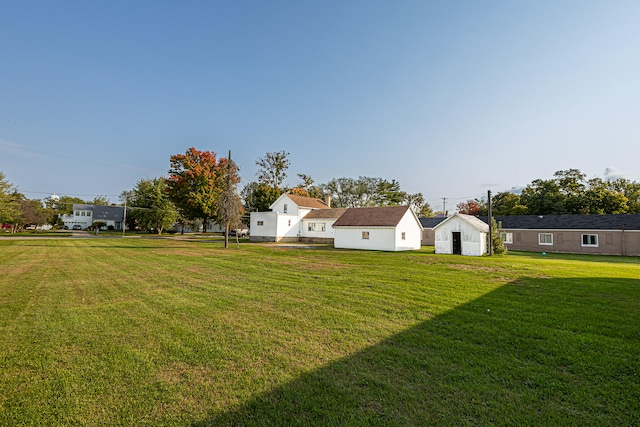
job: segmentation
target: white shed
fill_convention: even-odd
[[[334,248],[341,248],[391,251],[419,250],[421,246],[422,227],[419,220],[410,208],[406,206],[390,206],[387,207],[349,208],[334,224],[335,233],[334,238]]]
[[[489,225],[476,217],[459,213],[455,213],[434,227],[435,237],[435,254],[455,254],[471,256],[483,256],[487,251],[487,238],[489,230]]]

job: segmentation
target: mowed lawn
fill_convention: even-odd
[[[313,248],[247,244],[225,250],[219,241],[127,238],[66,239],[26,240],[0,239],[0,425],[272,426],[533,425],[638,425],[640,421],[640,259],[516,253],[501,257],[481,258],[435,255],[429,248],[409,253],[342,251],[323,246]]]

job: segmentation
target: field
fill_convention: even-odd
[[[224,250],[221,241],[135,238],[53,239],[0,239],[0,425],[272,426],[533,425],[638,425],[640,421],[640,259],[516,253],[501,257],[481,258],[435,255],[429,248],[409,253],[341,251],[322,246],[316,248],[246,244]]]

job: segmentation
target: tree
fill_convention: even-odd
[[[106,196],[101,195],[97,195],[90,204],[97,205],[106,206],[110,205],[110,201],[109,200]]]
[[[217,205],[225,185],[225,178],[226,158],[218,161],[216,153],[208,151],[199,151],[192,147],[183,154],[177,154],[170,157],[171,166],[167,180],[168,191],[171,199],[185,218],[190,219],[203,219],[203,231],[206,231],[207,220],[215,216]]]
[[[493,254],[499,255],[507,252],[507,248],[505,247],[504,240],[504,236],[502,233],[502,222],[496,223],[495,218],[491,218],[492,236],[491,241]]]
[[[281,188],[286,177],[286,171],[290,165],[290,161],[288,159],[289,153],[283,150],[278,152],[267,152],[265,156],[258,159],[256,163],[259,168],[258,173],[258,179],[259,183],[268,185],[276,189]]]
[[[463,214],[470,215],[474,215],[474,216],[478,215],[480,210],[480,206],[478,202],[475,200],[467,200],[467,201],[459,203],[457,207],[458,212]]]
[[[274,188],[266,184],[261,184],[257,182],[251,182],[244,187],[241,193],[244,204],[245,210],[249,212],[263,212],[268,210],[271,205],[282,193],[280,189]]]
[[[14,225],[18,222],[20,215],[20,208],[18,203],[17,190],[14,186],[7,181],[3,172],[0,171],[0,223],[4,224],[5,223]]]
[[[305,190],[308,196],[308,197],[317,198],[321,199],[324,198],[324,194],[321,188],[317,186],[313,185],[314,181],[310,176],[303,174],[297,174],[301,182],[296,188],[301,188]]]
[[[521,215],[525,214],[527,210],[526,206],[521,205],[520,200],[520,196],[510,192],[506,191],[504,192],[500,192],[492,196],[492,213],[496,215]]]
[[[585,198],[588,204],[588,213],[593,214],[621,214],[629,212],[629,199],[620,191],[610,188],[605,181],[599,178],[594,178],[588,181],[588,188],[585,193]]]
[[[365,207],[376,206],[376,201],[382,198],[377,196],[380,188],[379,184],[382,180],[380,178],[364,177],[362,176],[357,179],[349,178],[341,178],[333,179],[323,186],[323,191],[332,196],[332,203],[336,208]]]
[[[161,234],[163,230],[174,224],[178,218],[178,212],[174,204],[170,199],[167,190],[167,182],[165,178],[141,179],[132,190],[126,193],[127,204],[130,209],[128,216],[128,223],[134,227],[138,226],[145,230],[155,230],[157,234]]]
[[[230,228],[239,228],[244,211],[243,210],[241,199],[237,192],[236,188],[239,181],[237,173],[237,167],[235,163],[230,160],[231,154],[229,151],[229,159],[227,159],[226,184],[219,201],[216,212],[216,219],[218,223],[225,226],[225,248],[228,248],[228,239]],[[236,243],[238,237],[236,232]]]
[[[424,197],[421,192],[414,194],[407,194],[404,201],[404,204],[409,206],[416,215],[420,218],[425,218],[432,217],[433,213],[432,209],[429,204],[430,203],[425,202]]]
[[[19,199],[18,203],[19,207],[19,221],[21,226],[30,225],[41,225],[47,222],[47,215],[40,200],[30,200],[18,193],[16,195]]]
[[[566,213],[564,204],[565,196],[561,193],[560,188],[555,180],[546,180],[536,179],[523,190],[521,196],[521,203],[526,206],[529,214],[537,215],[560,214]]]

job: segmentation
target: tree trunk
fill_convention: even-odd
[[[225,244],[224,246],[226,250],[228,247],[229,235],[230,227],[229,223],[226,223],[225,226],[226,231],[225,234]]]

